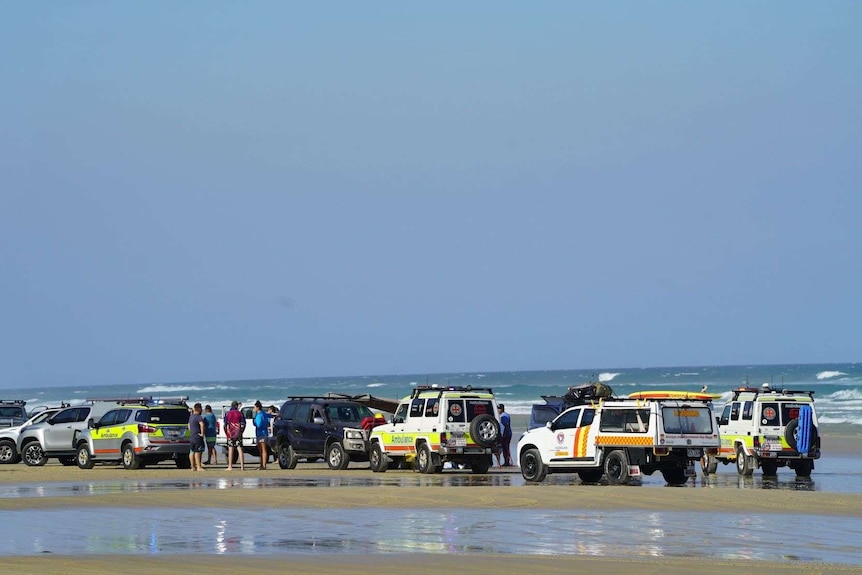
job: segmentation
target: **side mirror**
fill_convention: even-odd
[[[545,427],[547,427],[549,429],[553,429],[552,424],[553,423],[552,421],[548,421],[547,423],[546,421]]]
[[[95,419],[90,418],[87,422],[87,427],[90,429],[95,429],[97,426],[94,420]]]
[[[324,419],[323,418],[319,416],[315,416],[313,419],[313,423],[317,425],[324,425],[325,423]]]

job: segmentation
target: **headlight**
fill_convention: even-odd
[[[364,435],[363,435],[362,431],[354,429],[345,429],[345,437],[348,439],[364,439]]]

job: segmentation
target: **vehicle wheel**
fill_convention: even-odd
[[[80,469],[92,469],[95,463],[89,451],[88,447],[86,443],[82,443],[79,447],[77,452],[76,461],[77,464]]]
[[[24,446],[22,451],[21,456],[25,464],[29,466],[43,466],[47,463],[48,459],[45,455],[38,441],[31,441]]]
[[[630,477],[628,468],[629,464],[627,454],[622,450],[613,450],[606,456],[604,464],[604,470],[610,485],[623,485],[627,483]]]
[[[533,482],[542,482],[548,474],[548,468],[542,461],[540,453],[537,448],[531,448],[524,451],[520,457],[520,466],[522,475],[526,481]]]
[[[485,456],[480,458],[473,460],[471,467],[472,473],[477,474],[483,474],[487,473],[490,468],[492,464],[491,456]]]
[[[133,445],[130,443],[126,443],[122,449],[122,463],[124,468],[128,470],[137,470],[140,466],[140,461],[135,452]]]
[[[62,457],[58,457],[58,461],[64,466],[71,466],[76,465],[76,456],[60,456]]]
[[[281,469],[294,469],[298,462],[298,458],[294,449],[288,444],[282,444],[278,453],[278,462]]]
[[[799,419],[795,418],[788,423],[785,428],[785,439],[791,448],[796,449],[798,436]],[[817,427],[812,425],[810,435],[808,448],[809,450],[815,447],[818,435]]]
[[[0,464],[13,464],[19,462],[19,456],[15,442],[5,439],[0,441]]]
[[[376,443],[371,444],[371,449],[368,450],[368,465],[374,473],[382,473],[389,469],[389,462],[386,457],[380,444],[375,442]]]
[[[486,414],[476,416],[470,424],[469,432],[472,438],[475,443],[483,447],[494,447],[498,442],[500,438],[499,422],[492,415]]]
[[[778,474],[778,465],[775,461],[771,461],[767,459],[760,459],[760,470],[763,474],[764,477],[772,477]]]
[[[736,463],[738,474],[741,476],[752,476],[755,467],[752,464],[753,457],[746,456],[743,448],[741,445],[737,447],[737,456]]]
[[[795,470],[797,478],[803,478],[805,479],[810,478],[811,473],[814,467],[814,462],[811,460],[800,460],[796,466]]]
[[[340,443],[336,442],[332,442],[327,449],[326,458],[327,463],[330,469],[335,470],[342,470],[347,469],[350,461],[348,456]]]
[[[418,447],[415,463],[415,469],[420,473],[427,474],[431,474],[435,473],[436,469],[433,462],[431,450],[427,443],[423,443]]]
[[[662,475],[667,484],[672,485],[684,485],[688,479],[685,474],[685,469],[679,468],[673,468],[661,470]]]
[[[718,461],[715,456],[709,455],[704,454],[701,459],[701,463],[703,474],[707,475],[710,474],[715,474],[717,470]]]
[[[580,478],[583,483],[597,483],[600,481],[603,474],[603,470],[599,469],[597,470],[581,471],[577,472]]]

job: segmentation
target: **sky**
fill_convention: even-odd
[[[862,361],[862,33],[862,2],[473,2],[469,3],[83,2],[5,2],[0,10],[0,387],[525,370]]]

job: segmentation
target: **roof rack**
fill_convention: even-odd
[[[26,401],[22,400],[6,400],[0,399],[0,403],[5,404],[10,404],[23,406],[26,405]]]
[[[122,398],[89,398],[85,401],[92,402],[101,402],[116,403],[120,405],[127,405],[136,404],[152,406],[157,405],[181,405],[185,406],[189,396],[162,397],[144,396],[133,398],[128,397]]]
[[[780,388],[772,388],[767,384],[765,384],[760,388],[745,386],[739,387],[733,390],[733,397],[731,401],[736,401],[741,393],[753,393],[756,398],[761,393],[773,393],[787,396],[800,395],[806,395],[813,399],[815,391],[811,390],[795,390]]]
[[[480,393],[485,392],[493,395],[493,389],[489,387],[474,387],[470,385],[465,386],[429,384],[431,385],[417,385],[413,390],[410,397],[415,399],[421,392],[440,392],[440,394],[451,391],[458,392],[473,392]]]

